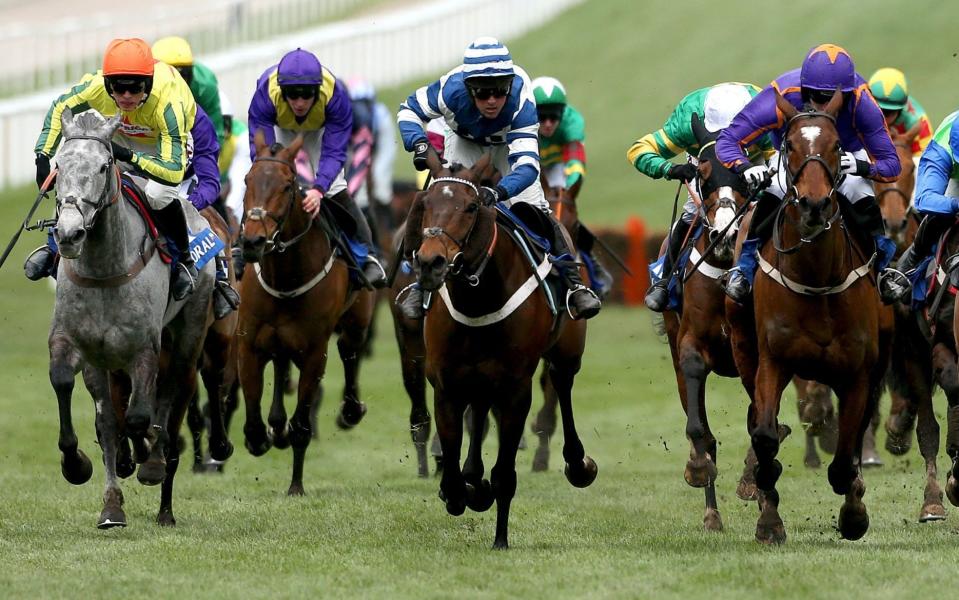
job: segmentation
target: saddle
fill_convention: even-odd
[[[674,263],[673,271],[680,275],[669,280],[667,288],[669,298],[666,309],[682,315],[685,278],[685,272],[696,243],[704,229],[700,223],[690,234],[686,244],[682,248]],[[670,274],[662,273],[666,256],[664,252],[657,260],[649,264],[648,269],[651,284],[654,284]],[[668,248],[668,237],[664,242]]]
[[[913,286],[912,309],[925,311],[927,319],[935,315],[946,293],[955,297],[959,291],[959,253],[946,255],[946,245],[950,238],[959,234],[959,220],[944,232],[936,244],[934,254],[923,259],[910,277]]]
[[[123,173],[121,180],[122,197],[136,208],[145,225],[147,233],[164,263],[170,265],[176,258],[175,253],[165,236],[161,236],[143,192],[135,182]]]

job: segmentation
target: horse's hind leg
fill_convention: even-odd
[[[497,510],[496,530],[493,549],[508,549],[508,525],[510,506],[516,490],[516,475],[515,462],[520,440],[531,404],[531,380],[518,382],[519,390],[501,404],[498,427],[499,433],[499,445],[496,463],[491,471],[492,491],[496,498]]]
[[[336,425],[342,429],[351,429],[359,423],[367,412],[367,407],[360,399],[358,381],[360,362],[364,346],[370,334],[370,328],[375,297],[371,291],[360,292],[352,307],[344,314],[339,323],[341,331],[337,341],[337,347],[344,371],[344,381],[343,398],[340,411],[336,418]]]
[[[556,430],[558,398],[550,376],[549,362],[544,361],[540,381],[544,399],[543,405],[530,424],[530,429],[538,438],[538,445],[533,458],[532,469],[535,472],[547,471],[550,457],[550,441]]]
[[[282,449],[289,447],[289,429],[284,401],[285,386],[290,374],[290,362],[287,357],[277,356],[273,358],[274,376],[274,382],[272,402],[268,417],[270,429],[269,435],[275,448]]]
[[[426,447],[431,435],[431,416],[427,408],[424,366],[425,349],[423,344],[422,321],[417,320],[415,327],[404,322],[402,316],[394,313],[395,331],[400,353],[403,384],[410,399],[411,407],[409,419],[411,436],[416,454],[419,477],[427,477],[429,473]]]
[[[572,391],[573,381],[579,365],[577,359],[576,364],[551,362],[550,374],[557,396],[561,414],[564,438],[563,455],[565,462],[564,473],[570,483],[574,486],[579,488],[588,487],[595,479],[598,473],[598,467],[594,460],[586,454],[581,440],[576,429],[572,405]]]
[[[92,475],[92,462],[78,446],[78,441],[72,422],[72,394],[75,383],[75,377],[81,360],[79,354],[64,337],[53,335],[49,342],[50,355],[49,378],[57,396],[60,422],[58,445],[61,452],[61,471],[64,478],[73,485],[80,485],[89,480]]]
[[[86,366],[83,373],[84,382],[94,400],[96,412],[96,430],[98,441],[101,447],[105,472],[105,482],[103,498],[103,507],[96,526],[101,529],[126,526],[126,519],[123,509],[123,495],[118,483],[117,468],[117,453],[120,436],[119,426],[111,397],[111,388],[106,371]]]
[[[173,514],[172,503],[173,488],[175,475],[178,469],[180,450],[180,437],[176,435],[171,435],[166,463],[166,470],[165,477],[161,485],[161,492],[160,505],[156,519],[159,526],[171,527],[176,525],[176,520]],[[177,399],[170,413],[167,425],[169,432],[174,433],[179,431],[187,409],[187,403]],[[195,371],[193,377],[195,386]]]
[[[934,345],[932,358],[934,377],[945,393],[949,406],[947,410],[947,427],[946,450],[953,463],[947,479],[946,491],[951,503],[958,506],[956,462],[959,455],[959,432],[957,428],[959,424],[959,371],[957,373],[956,354],[943,343]],[[920,422],[921,427],[924,406],[920,405]],[[930,415],[930,419],[935,419],[934,415]]]
[[[202,444],[202,437],[204,426],[204,419],[200,405],[199,392],[198,388],[189,401],[186,420],[193,444],[193,472],[200,473],[207,471],[204,464],[204,456]]]
[[[230,367],[230,361],[235,359],[233,330],[226,332],[218,330],[216,322],[207,334],[204,344],[204,364],[201,375],[208,399],[209,413],[209,447],[210,457],[215,461],[224,461],[230,458],[234,450],[227,433],[224,415],[224,400],[235,374],[235,369]],[[235,319],[232,315],[229,319]]]
[[[782,393],[790,378],[790,374],[784,369],[767,358],[761,357],[756,379],[755,398],[750,411],[751,422],[748,427],[757,462],[755,476],[760,514],[757,524],[755,537],[758,542],[768,544],[778,544],[786,542],[786,534],[783,522],[778,511],[778,507],[780,499],[776,484],[782,472],[782,465],[776,458],[780,445],[779,430],[777,419]]]

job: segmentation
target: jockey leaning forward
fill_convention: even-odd
[[[92,108],[109,118],[121,112],[123,119],[112,140],[113,154],[123,170],[131,173],[143,189],[158,227],[171,238],[179,251],[179,259],[171,287],[174,299],[181,300],[193,291],[197,272],[188,247],[188,231],[178,188],[187,171],[189,134],[194,125],[196,109],[192,94],[183,78],[169,65],[154,60],[149,46],[141,39],[114,39],[107,47],[101,72],[87,76],[51,104],[35,147],[38,185],[42,184],[50,172],[50,160],[61,143],[61,115],[65,107],[77,112]],[[36,279],[51,274],[54,263],[54,249],[44,245],[28,257],[25,269],[29,278]]]
[[[908,92],[908,85],[904,74],[898,69],[886,67],[878,70],[868,80],[870,91],[882,111],[886,124],[891,131],[904,134],[918,123],[922,124],[918,134],[911,147],[916,162],[931,140],[933,132],[931,123],[923,107]]]
[[[316,217],[324,198],[334,202],[347,211],[355,224],[356,242],[363,246],[366,255],[361,266],[363,277],[374,287],[384,287],[387,275],[375,255],[375,249],[368,224],[348,192],[344,171],[353,118],[351,103],[345,87],[311,52],[298,48],[283,56],[277,65],[270,66],[259,78],[248,114],[251,159],[255,161],[254,135],[261,130],[268,146],[275,142],[289,146],[299,134],[305,139],[302,149],[309,157],[315,177],[303,200],[303,208]]]
[[[215,131],[217,143],[221,149],[224,144],[224,126],[217,78],[211,69],[201,63],[194,61],[192,50],[188,42],[181,37],[171,36],[156,41],[152,47],[152,52],[155,59],[174,67],[181,75],[188,85],[193,95],[195,101],[204,111],[212,123]]]
[[[909,293],[909,282],[901,272],[888,268],[896,249],[894,242],[884,235],[883,219],[875,200],[871,179],[888,182],[898,179],[901,168],[898,156],[888,133],[881,110],[869,92],[866,82],[856,71],[851,57],[842,47],[824,43],[810,50],[800,68],[781,74],[747,105],[720,134],[716,146],[717,158],[744,177],[752,187],[772,182],[759,197],[737,265],[728,271],[721,284],[733,300],[743,304],[751,292],[759,248],[773,231],[772,218],[786,193],[787,171],[781,163],[785,159],[777,154],[771,162],[779,167],[775,174],[764,164],[754,165],[748,161],[744,148],[758,136],[769,131],[777,147],[782,141],[788,126],[777,107],[775,95],[777,91],[798,110],[823,110],[838,88],[843,93],[843,103],[835,122],[842,150],[837,187],[839,203],[847,222],[873,237],[876,245],[879,295],[885,303],[891,303]]]
[[[442,117],[450,129],[445,145],[445,161],[471,167],[487,152],[492,153],[493,164],[503,176],[495,188],[481,187],[481,199],[485,205],[526,203],[540,210],[548,223],[552,253],[561,259],[557,266],[568,289],[567,308],[573,318],[589,318],[600,312],[601,303],[595,294],[582,283],[562,226],[552,217],[539,180],[538,121],[529,78],[525,71],[514,65],[507,48],[493,37],[480,37],[465,50],[464,64],[455,68],[436,81],[415,91],[400,107],[397,118],[405,149],[413,153],[413,163],[417,170],[425,170],[428,154],[436,152],[429,144],[425,126],[430,120]],[[405,315],[415,318],[422,315],[422,292],[414,285],[401,305]],[[419,244],[405,243],[406,256]],[[406,234],[416,237],[419,232],[412,228]]]
[[[539,123],[539,141],[541,171],[550,188],[570,189],[578,183],[582,186],[585,179],[585,122],[580,112],[568,103],[565,87],[557,79],[550,77],[538,77],[531,82]],[[595,239],[587,229],[579,227],[575,241],[580,251],[592,267],[596,290],[601,297],[608,293],[612,284],[612,276],[591,252]]]
[[[670,181],[695,182],[698,173],[696,157],[701,149],[693,130],[692,120],[695,113],[709,132],[717,132],[728,126],[734,117],[761,89],[751,84],[730,82],[695,90],[684,97],[674,109],[661,129],[640,138],[627,150],[627,160],[640,172],[653,179],[663,178]],[[674,258],[678,257],[692,224],[696,220],[698,208],[691,196],[687,195],[682,214],[675,224],[671,224],[668,248],[663,266],[663,277],[647,290],[644,303],[651,311],[662,312],[668,304],[668,285],[675,269]],[[764,134],[754,139],[747,147],[750,160],[763,161],[774,154],[769,136]],[[678,165],[668,161],[681,152],[687,152],[687,161]]]

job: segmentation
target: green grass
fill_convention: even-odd
[[[77,488],[59,476],[56,401],[47,379],[46,335],[53,298],[46,285],[24,281],[19,262],[41,237],[27,233],[0,275],[0,589],[5,597],[305,597],[714,597],[919,597],[943,592],[958,559],[956,510],[942,524],[916,524],[924,478],[916,450],[898,460],[883,452],[887,466],[864,474],[872,527],[862,542],[842,542],[834,528],[841,499],[830,492],[824,470],[805,470],[792,392],[785,394],[781,418],[797,432],[782,447],[781,507],[789,538],[784,548],[763,548],[753,541],[757,508],[734,497],[745,446],[745,395],[736,381],[714,379],[708,384],[710,420],[720,441],[718,493],[726,531],[718,535],[701,532],[703,494],[683,482],[687,445],[668,352],[644,311],[610,307],[590,325],[590,342],[575,392],[579,431],[601,471],[593,487],[578,491],[567,484],[558,463],[561,439],[554,440],[554,461],[548,474],[530,474],[531,451],[520,453],[519,482],[511,520],[511,551],[491,552],[495,513],[448,517],[436,495],[436,479],[418,480],[407,429],[409,409],[385,312],[373,359],[363,366],[361,384],[370,412],[356,431],[341,433],[332,425],[342,379],[340,367],[331,359],[318,441],[307,453],[305,498],[286,498],[292,454],[275,450],[256,460],[243,449],[239,419],[232,429],[237,452],[223,476],[198,476],[181,467],[173,500],[178,528],[164,531],[153,524],[160,490],[124,481],[129,528],[105,532],[94,529],[103,483],[90,399],[79,383],[74,405],[81,446],[96,464],[93,481]],[[799,62],[807,47],[826,39],[847,45],[864,73],[888,63],[904,67],[916,94],[938,120],[951,109],[949,93],[955,68],[946,4],[914,4],[904,18],[893,3],[830,3],[805,3],[746,15],[746,3],[608,1],[577,7],[550,28],[509,43],[516,60],[532,73],[561,76],[589,122],[590,183],[583,201],[587,221],[616,223],[632,213],[665,225],[673,189],[662,182],[647,182],[624,161],[625,148],[638,136],[658,126],[681,95],[696,87],[727,79],[766,81]],[[3,243],[27,208],[33,193],[25,187],[0,196]],[[417,83],[383,93],[392,106]],[[488,469],[494,458],[492,441],[486,451]]]

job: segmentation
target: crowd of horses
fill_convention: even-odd
[[[244,441],[248,452],[259,457],[272,447],[293,449],[290,495],[302,495],[305,455],[315,431],[330,338],[335,335],[346,383],[336,424],[345,429],[358,425],[367,411],[358,386],[360,365],[373,322],[377,293],[356,281],[331,202],[315,220],[302,207],[294,162],[300,143],[268,146],[256,135],[256,158],[246,179],[243,221],[235,232],[211,208],[202,214],[221,238],[237,243],[245,260],[239,312],[217,321],[211,313],[212,263],[203,268],[195,293],[181,302],[168,301],[169,277],[146,218],[124,198],[125,188],[108,143],[119,122],[88,112],[75,118],[67,109],[62,117],[64,140],[58,159],[56,236],[62,253],[50,339],[50,377],[58,399],[63,476],[76,485],[91,479],[92,463],[79,447],[71,420],[71,396],[77,371],[96,402],[96,428],[107,476],[98,528],[126,526],[119,480],[136,472],[140,483],[162,486],[158,523],[173,526],[172,491],[182,445],[178,432],[185,417],[194,435],[196,467],[202,467],[201,431],[209,428],[209,458],[222,463],[234,452],[226,431],[240,388],[245,405]],[[861,454],[884,386],[893,396],[886,449],[900,455],[910,448],[913,422],[928,474],[920,521],[945,517],[936,464],[940,432],[930,404],[934,382],[943,387],[950,401],[947,449],[952,462],[945,489],[951,502],[959,503],[959,382],[949,281],[940,275],[933,307],[924,312],[882,305],[876,293],[870,242],[845,224],[836,195],[840,150],[835,125],[841,93],[821,112],[799,112],[783,100],[778,103],[788,122],[782,153],[791,189],[776,216],[774,239],[764,247],[753,299],[747,306],[728,301],[715,281],[732,263],[754,193],[715,159],[713,137],[699,126],[698,188],[691,190],[705,234],[688,240],[693,252],[683,276],[682,306],[663,315],[691,446],[685,481],[705,490],[705,529],[722,530],[715,488],[718,443],[708,424],[705,395],[708,373],[740,378],[750,399],[747,423],[751,441],[737,495],[758,501],[757,541],[770,544],[786,541],[776,484],[783,467],[775,457],[788,429],[777,420],[783,389],[795,380],[806,431],[806,465],[820,466],[816,443],[834,456],[827,473],[834,492],[844,496],[838,527],[844,538],[859,539],[868,528]],[[420,477],[429,475],[427,449],[434,419],[443,462],[440,496],[452,516],[498,506],[494,547],[508,548],[508,516],[516,485],[516,457],[531,406],[533,377],[541,362],[545,405],[531,422],[538,441],[533,470],[545,470],[559,409],[563,430],[565,473],[572,486],[590,486],[599,471],[576,433],[571,389],[585,349],[586,322],[569,319],[547,255],[504,211],[482,204],[478,188],[493,175],[487,156],[470,168],[430,161],[431,182],[424,191],[412,190],[400,211],[408,218],[387,247],[405,243],[412,263],[392,268],[390,299],[417,279],[430,303],[423,319],[409,319],[390,301],[404,384],[411,401],[410,430]],[[876,187],[888,230],[902,247],[910,242],[917,223],[909,207],[914,175],[909,146],[915,130],[895,139],[904,173],[897,183]],[[546,190],[553,212],[576,238],[578,188]],[[481,451],[489,413],[495,417],[499,441],[495,463],[487,479]],[[273,364],[273,398],[265,423],[260,406],[267,364]],[[294,411],[288,417],[284,403],[292,364],[299,370]],[[197,373],[210,400],[206,416],[198,409]],[[946,236],[942,256],[959,250],[959,236]],[[801,127],[819,127],[814,143],[802,138]],[[426,405],[426,380],[434,390],[434,416]],[[190,210],[191,228],[205,227],[200,214]],[[460,461],[464,430],[470,435],[465,462]],[[830,390],[838,396],[838,411],[831,405]]]

